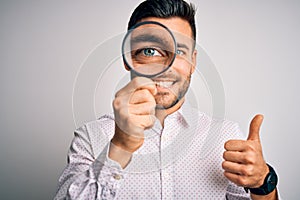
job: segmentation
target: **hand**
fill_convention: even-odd
[[[143,144],[144,130],[153,126],[156,118],[155,115],[155,111],[156,103],[154,97],[157,91],[155,83],[150,79],[142,77],[136,77],[129,83],[123,88],[116,93],[115,98],[113,102],[113,106],[115,118],[116,127],[115,128],[115,134],[112,140],[114,144],[129,152],[133,152],[139,148]]]
[[[223,155],[224,160],[225,160],[222,164],[223,169],[225,170],[224,175],[231,181],[240,186],[251,188],[257,188],[263,185],[264,180],[269,171],[265,161],[264,162],[262,151],[262,147],[260,141],[259,132],[263,119],[263,115],[256,115],[252,120],[250,124],[250,128],[248,137],[246,141],[242,140],[230,140],[225,143],[225,151]]]

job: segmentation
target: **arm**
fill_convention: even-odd
[[[119,177],[123,177],[120,165],[106,158],[109,147],[109,142],[104,142],[108,140],[102,135],[103,145],[100,141],[98,145],[103,146],[98,157],[95,154],[95,149],[94,149],[89,135],[87,126],[83,126],[75,131],[75,135],[68,153],[68,163],[59,180],[59,188],[54,199],[113,199],[116,195],[118,189],[122,183],[123,179]]]
[[[124,168],[126,167],[130,160],[131,154],[141,147],[144,141],[144,130],[148,128],[152,127],[155,122],[155,109],[156,103],[153,95],[157,93],[155,83],[150,79],[142,77],[136,77],[123,88],[116,93],[115,98],[113,102],[113,106],[115,119],[115,132],[113,137],[111,141],[112,143],[109,153],[109,157],[117,162]]]
[[[123,181],[124,175],[122,168],[126,167],[130,161],[132,153],[140,147],[144,141],[144,137],[143,133],[145,129],[152,126],[155,120],[155,101],[153,95],[156,91],[155,84],[149,79],[137,77],[117,93],[113,104],[115,119],[115,124],[110,124],[110,131],[115,131],[110,143],[107,135],[101,135],[101,130],[93,131],[93,128],[85,126],[75,131],[75,136],[68,154],[68,164],[59,181],[59,189],[56,195],[55,199],[61,199],[65,198],[70,199],[110,199],[115,197],[118,189]]]
[[[224,174],[229,180],[237,185],[248,188],[260,188],[263,186],[265,179],[269,172],[269,168],[265,161],[263,157],[262,151],[262,147],[260,141],[259,134],[259,130],[263,120],[263,115],[258,115],[251,121],[249,133],[247,140],[230,140],[225,143],[225,151],[223,155],[225,161],[221,164],[224,170]],[[251,193],[251,198],[255,200],[262,200],[266,199],[270,200],[274,200],[278,199],[277,189],[275,187],[277,183],[276,181],[273,188],[266,193],[264,193],[259,195],[253,194],[258,191],[254,189],[250,189]]]

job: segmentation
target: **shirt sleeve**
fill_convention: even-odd
[[[68,163],[61,176],[59,179],[59,186],[54,200],[67,199],[85,199],[89,200],[100,199],[114,199],[123,181],[124,175],[121,166],[116,162],[108,158],[108,153],[110,145],[110,141],[105,145],[101,153],[96,157],[93,150],[86,126],[83,126],[75,131],[75,135],[68,153]]]

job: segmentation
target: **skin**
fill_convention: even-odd
[[[269,171],[268,167],[265,162],[263,157],[262,148],[260,140],[260,128],[263,121],[263,115],[256,115],[252,120],[250,124],[249,132],[247,140],[230,140],[226,142],[224,146],[226,150],[223,155],[224,161],[222,164],[224,170],[224,176],[228,179],[236,184],[244,187],[253,188],[257,188],[263,185],[264,179]],[[252,199],[256,200],[265,199],[278,199],[277,194],[277,188],[274,191],[267,195],[262,196],[251,194]]]
[[[157,77],[151,79],[143,77],[135,77],[123,88],[116,93],[113,105],[115,120],[115,133],[111,141],[109,156],[112,159],[120,163],[123,168],[128,164],[132,153],[142,146],[144,141],[143,134],[144,130],[153,126],[156,118],[164,127],[164,120],[166,116],[174,112],[180,108],[184,101],[184,96],[189,86],[191,76],[195,70],[197,52],[192,47],[192,43],[188,43],[188,48],[179,48],[180,54],[176,56],[175,60],[170,69]],[[261,186],[268,172],[268,168],[263,158],[262,149],[259,136],[259,130],[263,120],[263,115],[256,115],[251,122],[249,133],[247,140],[230,140],[225,143],[225,151],[223,155],[224,161],[222,164],[224,171],[224,176],[231,181],[241,186],[253,188]],[[174,32],[180,33],[182,35],[175,35],[177,42],[185,43],[181,36],[192,38],[192,31],[188,22],[180,18],[176,17],[165,19],[151,17],[143,19],[143,21],[156,21],[162,23]],[[277,199],[277,191],[275,190],[268,195],[263,196],[259,196],[251,194],[252,199]],[[174,81],[172,86],[168,88],[161,87],[155,83],[161,81],[170,81]]]

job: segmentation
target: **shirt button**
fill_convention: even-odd
[[[113,177],[115,180],[119,180],[122,179],[122,175],[116,174],[114,174]]]
[[[162,136],[161,138],[162,142],[166,142],[167,141],[167,137],[166,136]]]
[[[166,179],[170,179],[170,175],[167,171],[166,173],[165,171],[164,176]]]

